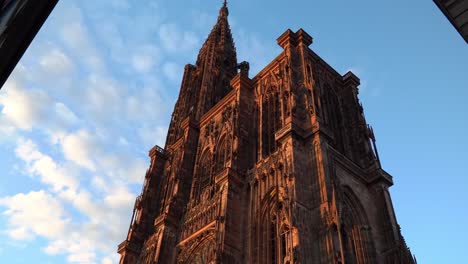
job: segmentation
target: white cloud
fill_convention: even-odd
[[[93,74],[89,76],[86,85],[87,87],[85,91],[85,99],[88,103],[83,107],[87,110],[90,117],[99,122],[112,122],[117,118],[122,110],[123,101],[126,95],[124,88],[114,81],[114,80]]]
[[[122,136],[120,137],[119,138],[119,142],[121,145],[128,146],[129,144],[128,140],[124,137]]]
[[[20,227],[10,230],[7,232],[10,236],[12,238],[16,240],[27,240],[31,239],[33,235],[30,232],[26,227]]]
[[[75,247],[82,249],[84,248],[83,252],[94,252],[97,250],[108,253],[114,253],[115,245],[109,245],[108,241],[117,241],[124,238],[130,215],[128,215],[136,195],[130,193],[125,185],[120,185],[113,182],[108,182],[109,187],[104,192],[104,198],[100,199],[83,190],[78,192],[68,191],[62,192],[59,196],[65,201],[69,203],[86,217],[86,221],[73,226],[80,235],[76,237],[72,234],[71,239],[67,239],[66,243],[60,242],[55,243],[56,247],[62,248],[62,251],[66,251],[70,254],[81,253],[77,250],[69,251]],[[78,245],[83,239],[87,243]],[[75,244],[74,246],[69,244]]]
[[[82,129],[76,132],[67,134],[59,132],[54,135],[53,143],[59,144],[65,159],[72,162],[77,165],[94,172],[101,172],[104,176],[112,179],[112,181],[123,181],[129,183],[141,183],[148,165],[148,160],[137,156],[136,153],[130,152],[129,145],[114,145],[111,149],[105,148],[105,140],[94,133],[92,134],[86,130]],[[19,149],[23,152],[24,147]],[[26,155],[20,155],[24,157]]]
[[[20,83],[10,79],[5,85],[4,89],[5,93],[0,98],[0,104],[3,105],[2,113],[6,119],[14,125],[14,126],[24,130],[31,130],[36,125],[45,120],[47,109],[51,105],[51,100],[46,93],[40,90],[31,90],[27,91],[22,87]]]
[[[49,53],[45,55],[41,58],[39,63],[42,67],[46,69],[48,73],[59,75],[68,74],[72,71],[74,66],[66,54],[64,53],[60,50],[56,48],[53,48]]]
[[[70,220],[66,215],[66,214],[61,203],[57,201],[54,197],[42,190],[40,191],[33,191],[26,194],[21,193],[13,196],[0,198],[0,205],[9,208],[2,213],[8,217],[9,217],[8,224],[8,232],[11,237],[16,240],[22,240],[34,238],[36,236],[40,236],[48,238],[55,238],[60,236],[64,233],[66,226]]]
[[[101,264],[109,264],[116,263],[119,261],[115,259],[113,261],[113,259],[109,257],[106,257],[102,259]]]
[[[75,59],[81,63],[84,69],[94,73],[98,72],[102,74],[106,72],[106,68],[104,62],[100,53],[91,39],[89,31],[85,24],[81,9],[73,4],[64,6],[64,11],[62,16],[59,21],[60,29],[59,35],[69,51],[74,55]]]
[[[68,126],[72,125],[79,121],[79,119],[75,114],[74,112],[69,109],[66,105],[60,102],[56,102],[54,106],[55,106],[55,112],[59,118],[61,120],[66,123],[67,127]]]
[[[93,200],[92,196],[89,192],[82,190],[78,191],[70,190],[65,190],[67,191],[60,192],[59,195],[62,199],[69,202],[84,215],[88,217],[92,222],[96,222],[100,215],[105,211],[102,205]]]
[[[135,69],[140,72],[145,73],[149,72],[153,67],[154,66],[154,62],[152,57],[148,55],[142,54],[137,54],[132,57],[132,64]]]
[[[123,207],[127,207],[130,203],[131,205],[135,198],[134,194],[130,192],[127,188],[123,186],[118,187],[107,194],[104,199],[105,203],[111,207],[111,208],[115,208],[119,209]]]
[[[52,186],[53,195],[44,191],[32,192],[28,195],[20,194],[13,197],[0,198],[0,205],[9,208],[4,213],[9,219],[10,224],[7,233],[15,240],[31,239],[38,236],[48,239],[49,243],[44,249],[45,253],[53,255],[66,253],[68,263],[96,263],[99,256],[105,254],[104,260],[116,259],[115,246],[107,241],[113,241],[117,242],[125,237],[131,210],[136,194],[130,191],[126,180],[122,180],[107,175],[103,177],[91,177],[91,184],[97,184],[97,194],[94,195],[86,189],[84,184],[78,185],[76,176],[66,177],[70,171],[66,166],[39,151],[38,147],[30,140],[20,140],[16,150],[17,156],[26,163],[26,170],[32,175],[38,175],[43,183]],[[111,164],[113,169],[122,168],[120,173],[128,177],[144,176],[144,170],[147,166],[146,162],[131,161],[132,163],[122,166],[124,157],[106,155],[104,159],[115,158],[115,163]],[[72,218],[65,218],[66,213],[63,209],[62,203],[74,213]],[[64,136],[88,137],[83,131],[75,134]],[[139,170],[134,175],[130,174],[132,170]]]
[[[82,249],[82,243],[81,243],[77,245],[72,245],[77,248],[78,248],[77,252],[70,250],[68,250],[70,254],[69,255],[67,258],[67,261],[73,263],[95,263],[96,255],[93,251],[90,250],[90,252],[83,252]]]
[[[85,264],[96,263],[95,242],[86,238],[86,233],[81,233],[79,229],[75,231],[71,232],[59,239],[55,240],[47,246],[44,250],[47,254],[54,255],[60,254],[67,253],[67,261],[70,263],[80,263]]]
[[[136,194],[132,191],[136,184],[140,186],[149,164],[146,152],[155,144],[163,146],[167,130],[166,121],[173,106],[173,99],[166,95],[160,81],[166,76],[171,82],[181,78],[183,67],[177,68],[177,57],[182,52],[189,53],[200,45],[195,33],[182,31],[178,25],[168,24],[161,26],[158,22],[160,18],[152,1],[136,17],[111,11],[109,23],[117,26],[93,27],[102,24],[96,18],[107,20],[109,16],[108,5],[100,3],[102,10],[83,12],[82,7],[93,4],[76,2],[62,3],[61,20],[48,26],[54,27],[53,35],[60,39],[35,40],[41,48],[34,53],[37,59],[27,60],[17,68],[0,95],[0,133],[30,138],[18,140],[14,153],[18,159],[21,169],[39,185],[40,194],[16,194],[25,202],[31,197],[39,197],[53,207],[60,207],[56,214],[37,215],[40,225],[23,221],[8,227],[7,233],[13,240],[22,240],[40,237],[46,239],[45,254],[66,256],[68,263],[117,263],[119,258],[115,251],[116,245],[125,238]],[[16,211],[5,216],[9,223],[14,221],[14,215],[30,216]],[[54,223],[57,230],[46,234],[46,222]],[[115,9],[123,10],[129,8],[129,1],[121,1]],[[0,198],[0,207],[11,209],[5,202],[12,197]],[[160,32],[161,47],[150,44]],[[124,33],[122,25],[133,29],[130,34]],[[164,63],[162,49],[170,62]],[[24,212],[36,209],[25,205]],[[141,5],[130,4],[130,8]]]
[[[16,137],[15,131],[15,127],[12,125],[6,120],[5,119],[0,117],[0,144],[7,140],[8,139],[14,139],[15,135]]]
[[[164,147],[166,139],[168,127],[166,126],[151,126],[147,127],[143,127],[139,129],[139,134],[148,150],[155,145],[160,145],[158,146]]]
[[[181,31],[177,25],[168,23],[169,24],[163,24],[160,26],[159,35],[162,44],[166,51],[171,52],[183,52],[192,51],[196,48],[199,43],[199,39],[195,33],[190,31]]]
[[[62,138],[61,143],[62,148],[65,158],[76,163],[76,164],[86,168],[93,171],[96,169],[93,161],[92,160],[93,150],[96,149],[96,146],[88,132],[84,130],[81,130],[76,133],[66,135]]]
[[[101,170],[106,172],[109,177],[117,177],[117,179],[126,181],[130,183],[141,183],[145,172],[148,167],[148,163],[145,159],[137,158],[128,155],[123,153],[117,154],[110,154],[101,154],[101,157],[99,159],[99,163],[101,167]]]
[[[23,79],[21,75],[28,75],[30,71],[24,70],[21,73],[17,72],[6,82],[4,89],[5,93],[0,96],[0,106],[3,106],[0,116],[0,129],[3,133],[10,134],[16,130],[31,131],[37,129],[43,130],[45,132],[50,133],[57,130],[62,130],[77,123],[79,119],[75,114],[68,106],[61,102],[55,101],[43,90],[38,88],[27,89],[24,81],[17,81]]]
[[[139,73],[146,74],[151,72],[154,68],[161,60],[161,53],[159,48],[153,45],[149,44],[138,44],[137,52],[130,56],[131,60],[131,64],[135,70]]]
[[[146,124],[160,121],[160,114],[167,108],[167,104],[163,99],[161,95],[157,93],[156,87],[146,87],[142,88],[138,88],[138,92],[128,96],[126,100],[126,117],[130,121],[139,121],[141,125],[144,122]]]
[[[39,176],[42,182],[51,186],[53,190],[58,191],[66,188],[75,189],[79,186],[77,179],[71,175],[69,171],[64,167],[58,164],[49,156],[44,154],[39,151],[37,145],[30,140],[20,140],[16,149],[15,150],[17,157],[26,162],[26,169],[29,174]]]

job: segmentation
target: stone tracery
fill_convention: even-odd
[[[283,50],[280,55],[252,79],[248,75],[248,63],[237,63],[236,51],[227,19],[228,11],[224,3],[217,22],[200,51],[196,64],[186,66],[180,92],[171,121],[165,148],[154,147],[150,152],[151,165],[146,175],[143,191],[137,200],[127,239],[118,246],[122,264],[145,263],[220,263],[230,264],[251,263],[267,264],[320,263],[392,263],[415,264],[402,237],[393,213],[388,188],[392,183],[392,177],[383,170],[373,154],[366,122],[357,95],[358,78],[351,73],[341,76],[308,47],[313,40],[302,28],[296,32],[288,30],[277,39]]]

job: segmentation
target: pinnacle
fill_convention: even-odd
[[[200,51],[199,56],[197,60],[197,66],[200,61],[209,61],[207,60],[200,60],[202,56],[206,58],[210,56],[208,56],[207,52],[209,46],[215,46],[218,51],[220,52],[215,54],[221,54],[224,58],[219,61],[223,61],[228,58],[228,61],[233,61],[233,63],[237,64],[236,53],[234,44],[228,21],[228,13],[227,2],[228,1],[224,0],[221,8],[219,12],[219,16],[216,23],[204,43]]]
[[[220,17],[227,17],[229,14],[227,6],[227,2],[228,1],[224,0],[223,5],[221,8],[220,13]]]

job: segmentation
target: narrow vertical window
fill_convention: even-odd
[[[276,263],[277,256],[277,252],[276,247],[277,247],[276,238],[276,226],[274,222],[273,221],[270,225],[270,245],[271,263],[274,264]]]
[[[281,123],[281,107],[280,103],[279,96],[278,92],[275,92],[273,100],[274,100],[274,106],[273,110],[274,114],[273,113],[274,118],[273,125],[274,123],[273,130],[272,132],[271,130],[272,138],[272,147],[271,152],[273,152],[276,150],[275,133],[279,130],[281,126],[280,121]]]
[[[197,171],[196,178],[197,176],[196,182],[194,188],[194,196],[198,199],[199,199],[201,194],[202,194],[204,189],[210,184],[211,178],[211,155],[210,151],[205,151],[203,155],[201,157],[198,163]]]
[[[268,99],[264,99],[262,103],[262,156],[265,157],[268,155],[269,149],[268,130],[268,126],[269,122],[268,121]]]
[[[228,148],[226,137],[223,137],[218,146],[217,145],[216,158],[214,172],[216,173],[225,168],[226,159]]]
[[[262,105],[262,156],[266,157],[272,153],[276,150],[275,134],[277,130],[281,128],[281,106],[279,97],[279,93],[277,92],[275,87],[272,87],[267,95],[263,98]]]
[[[310,65],[307,65],[307,82],[310,83],[311,83],[312,79],[312,74]]]
[[[286,234],[284,233],[282,234],[281,235],[281,257],[284,259],[286,256]]]

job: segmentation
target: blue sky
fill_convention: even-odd
[[[134,198],[138,195],[148,163],[147,152],[154,144],[163,145],[170,115],[177,97],[184,65],[195,62],[198,50],[214,23],[222,1],[191,0],[151,1],[110,0],[95,1],[61,0],[0,92],[0,256],[5,263],[117,263],[116,247],[125,237],[130,219]],[[420,263],[457,263],[465,258],[468,216],[468,103],[468,47],[432,1],[369,1],[324,1],[232,0],[229,4],[231,25],[240,61],[250,61],[252,76],[282,51],[275,41],[288,27],[295,31],[301,27],[315,38],[311,48],[342,74],[351,69],[361,78],[360,96],[368,121],[374,128],[383,167],[394,176],[395,185],[391,189],[395,210],[407,243]]]

